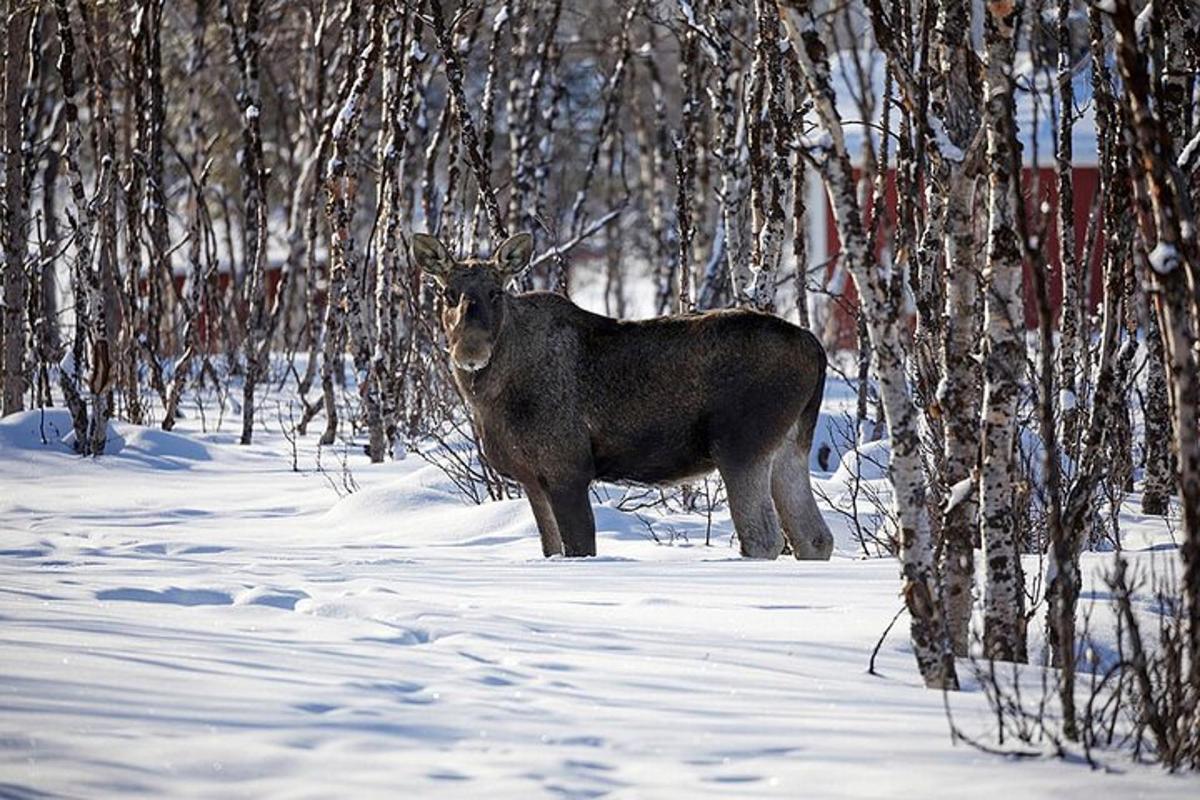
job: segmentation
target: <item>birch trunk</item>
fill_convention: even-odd
[[[1184,597],[1190,685],[1200,685],[1200,370],[1196,357],[1196,327],[1200,322],[1200,245],[1197,241],[1197,218],[1191,196],[1174,160],[1170,132],[1151,105],[1151,84],[1138,44],[1133,13],[1128,0],[1116,0],[1114,19],[1117,59],[1122,80],[1125,110],[1132,124],[1128,134],[1135,156],[1131,161],[1134,190],[1144,201],[1139,208],[1138,223],[1145,243],[1156,242],[1148,257],[1158,294],[1156,299],[1167,360],[1175,445],[1179,463],[1178,482],[1183,508],[1183,542],[1180,549],[1184,564],[1182,591]]]
[[[1073,176],[1073,134],[1075,107],[1072,78],[1070,13],[1072,6],[1071,0],[1058,0],[1056,36],[1058,49],[1057,72],[1058,94],[1058,132],[1055,151],[1057,194],[1056,220],[1062,289],[1062,298],[1059,322],[1059,342],[1057,372],[1059,395],[1058,405],[1062,420],[1059,439],[1066,447],[1075,440],[1078,400],[1076,390],[1077,355],[1086,352],[1086,343],[1082,342],[1079,320],[1087,287],[1081,286],[1082,273],[1076,254]]]
[[[387,24],[387,40],[383,65],[383,101],[385,123],[380,133],[380,173],[382,177],[384,220],[376,268],[376,333],[371,371],[376,382],[380,405],[381,429],[387,454],[394,456],[397,445],[398,415],[403,391],[396,378],[399,368],[397,346],[397,318],[393,308],[401,301],[404,267],[400,260],[399,229],[404,209],[404,168],[419,60],[404,60],[405,45],[415,49],[420,32],[419,23],[408,9],[401,13],[394,12]]]
[[[23,191],[25,163],[22,151],[24,142],[22,75],[26,60],[37,61],[38,53],[26,53],[26,33],[30,26],[30,12],[17,2],[8,2],[5,14],[7,25],[4,66],[4,97],[5,101],[3,170],[4,190],[1,238],[3,242],[3,304],[0,336],[3,346],[0,352],[0,416],[23,411],[26,385],[26,317],[28,286],[26,270],[26,220],[28,209],[27,194]]]
[[[261,0],[247,0],[243,19],[238,21],[233,0],[222,0],[239,74],[238,105],[242,121],[241,146],[239,151],[245,223],[243,228],[242,255],[244,290],[243,295],[247,301],[247,322],[243,344],[245,371],[243,387],[241,444],[250,445],[253,439],[256,393],[259,381],[265,376],[270,347],[266,303],[266,267],[267,213],[266,180],[260,122],[261,108],[259,80]]]
[[[745,119],[740,100],[740,75],[733,62],[731,31],[736,13],[733,4],[721,3],[719,10],[709,12],[709,24],[712,34],[715,73],[721,78],[716,92],[709,91],[710,105],[719,122],[717,145],[721,176],[719,197],[725,239],[724,243],[725,257],[732,295],[737,305],[747,293],[752,276],[750,272],[749,219],[745,149]],[[701,307],[710,307],[715,304],[711,291],[701,296]]]
[[[128,89],[129,100],[125,105],[125,126],[129,131],[125,141],[123,179],[121,188],[124,200],[125,224],[123,303],[118,336],[119,369],[126,402],[126,416],[133,424],[145,424],[145,412],[140,396],[141,365],[147,330],[150,324],[149,303],[143,302],[143,216],[145,209],[143,202],[143,186],[144,160],[140,156],[146,146],[143,122],[146,110],[144,45],[146,22],[144,11],[131,9],[132,16],[130,34],[127,47],[127,61],[130,78]]]
[[[898,536],[905,602],[911,616],[910,634],[919,670],[927,688],[958,689],[954,660],[946,633],[940,588],[935,569],[931,528],[926,499],[926,482],[915,409],[906,376],[900,315],[894,306],[885,275],[874,262],[862,224],[862,215],[840,116],[835,105],[827,53],[816,26],[809,1],[790,3],[788,18],[790,36],[818,116],[831,142],[818,159],[832,201],[842,247],[842,257],[859,290],[874,357],[874,363],[891,441],[890,477],[894,488],[894,505],[900,528]]]
[[[117,274],[118,250],[117,241],[116,150],[112,119],[112,70],[115,59],[110,51],[109,18],[110,9],[104,6],[92,7],[86,4],[79,7],[87,50],[88,68],[85,72],[92,104],[91,117],[96,133],[93,142],[101,162],[101,179],[97,183],[97,193],[92,199],[97,234],[95,266],[84,273],[85,293],[91,327],[88,385],[91,407],[86,452],[94,456],[103,455],[107,442],[108,422],[114,411],[113,391],[115,380],[112,356],[112,319],[119,311],[117,299]],[[127,402],[135,402],[136,398],[126,397]]]
[[[1119,348],[1124,290],[1124,266],[1129,254],[1130,229],[1128,203],[1131,188],[1124,176],[1127,158],[1126,149],[1116,132],[1119,125],[1112,95],[1112,83],[1102,42],[1099,12],[1094,7],[1089,11],[1092,38],[1093,78],[1105,236],[1104,251],[1104,303],[1098,355],[1099,371],[1077,458],[1078,470],[1063,502],[1060,523],[1051,518],[1050,533],[1051,539],[1046,568],[1047,638],[1053,664],[1060,669],[1059,695],[1063,710],[1065,737],[1076,739],[1075,688],[1076,610],[1081,587],[1080,553],[1100,480],[1109,467],[1105,457],[1114,434],[1111,419],[1122,411],[1133,344],[1128,340],[1124,349]]]
[[[786,89],[780,44],[779,11],[776,0],[755,0],[757,28],[748,119],[749,132],[751,204],[754,236],[751,251],[751,269],[753,277],[749,290],[749,304],[758,310],[773,312],[777,277],[783,252],[785,219],[783,205],[789,173],[787,138],[790,132],[785,120],[783,100]]]
[[[326,208],[331,230],[329,299],[326,306],[326,337],[322,365],[322,380],[327,406],[331,406],[335,365],[339,363],[343,327],[347,328],[369,439],[368,454],[373,464],[383,461],[385,444],[378,392],[378,381],[371,368],[370,328],[362,291],[362,258],[358,253],[353,224],[353,216],[357,201],[358,177],[355,158],[351,151],[362,117],[368,89],[373,79],[382,39],[382,1],[373,4],[369,22],[370,38],[366,48],[359,55],[357,65],[352,64],[354,79],[348,96],[333,124],[331,138],[333,148],[326,178],[328,197]],[[323,444],[332,444],[336,429],[336,422],[327,428],[321,440]]]
[[[1025,357],[1022,335],[1024,327],[1021,285],[1021,250],[1015,232],[1014,193],[1019,191],[1020,174],[1012,174],[1014,113],[1011,74],[1013,69],[1015,32],[1024,5],[1006,0],[990,0],[985,23],[985,80],[989,219],[985,274],[985,380],[983,398],[981,490],[981,535],[985,567],[984,590],[984,646],[987,657],[1009,661],[1025,661],[1024,583],[1013,495],[1017,478],[1016,437],[1016,414]]]
[[[807,235],[808,214],[805,203],[807,191],[807,169],[802,160],[797,159],[792,176],[792,214],[793,232],[792,249],[795,301],[798,325],[805,328],[811,328],[808,306],[808,258]]]
[[[109,197],[112,180],[112,157],[103,161],[96,191],[91,200],[87,198],[79,157],[84,142],[78,116],[74,70],[75,42],[66,0],[55,0],[55,11],[60,43],[58,66],[63,92],[66,139],[62,154],[76,215],[73,237],[74,250],[71,274],[75,314],[74,334],[71,352],[59,367],[60,386],[72,418],[75,451],[82,455],[99,455],[103,452],[104,436],[99,436],[99,451],[93,431],[96,424],[107,426],[108,398],[104,396],[111,391],[111,378],[106,349],[97,343],[107,343],[106,307],[101,296],[98,268],[94,266],[94,232],[99,206]],[[96,415],[90,414],[88,408],[89,392],[93,400]],[[89,337],[95,343],[90,355],[87,348]]]
[[[187,100],[188,116],[187,139],[189,150],[189,221],[187,294],[181,303],[183,315],[182,351],[175,363],[164,406],[163,430],[172,430],[183,393],[191,378],[192,362],[203,346],[200,327],[205,302],[207,275],[203,246],[207,215],[204,194],[207,178],[205,163],[207,151],[200,86],[208,51],[205,42],[208,20],[208,0],[196,0],[192,28],[191,51],[187,68],[191,79],[188,85]]]
[[[977,313],[978,285],[972,213],[975,181],[961,171],[952,176],[949,194],[945,252],[945,319],[942,343],[942,381],[936,398],[943,420],[943,472],[948,491],[965,482],[974,482],[979,447],[978,432],[980,407],[978,366],[974,356],[981,329]],[[965,657],[968,653],[969,629],[973,600],[975,539],[978,529],[978,501],[975,492],[948,492],[959,501],[947,503],[942,519],[943,551],[942,565],[948,629],[955,655]]]
[[[1142,498],[1142,511],[1147,514],[1164,515],[1168,513],[1175,474],[1170,444],[1172,440],[1171,412],[1162,331],[1152,301],[1146,319],[1147,372],[1145,403],[1145,481]],[[1193,7],[1188,18],[1188,5],[1184,3],[1169,3],[1155,10],[1159,18],[1156,23],[1165,27],[1164,72],[1161,84],[1161,117],[1177,147],[1182,148],[1193,134],[1191,119],[1192,68],[1188,62],[1189,45],[1200,31],[1200,13]]]
[[[1170,409],[1162,332],[1152,300],[1145,315],[1146,343],[1146,386],[1144,424],[1145,480],[1142,493],[1142,514],[1164,516],[1168,513],[1174,480],[1170,444],[1172,437]]]
[[[146,19],[145,45],[146,79],[148,91],[146,117],[143,122],[147,140],[145,202],[148,211],[149,243],[149,258],[147,280],[150,302],[146,341],[147,357],[152,383],[165,405],[167,392],[163,366],[164,345],[163,333],[171,334],[174,304],[173,279],[168,223],[164,157],[166,132],[166,102],[162,70],[162,24],[164,0],[143,0],[142,11]]]
[[[34,324],[34,337],[38,361],[37,384],[37,405],[42,408],[54,405],[51,377],[51,368],[61,360],[63,354],[59,316],[59,300],[56,282],[57,266],[52,254],[61,245],[58,223],[58,179],[61,166],[60,153],[51,145],[46,148],[44,166],[41,179],[41,212],[44,229],[40,250],[41,264],[38,277],[39,291],[37,297],[38,306]],[[62,114],[60,104],[50,123],[51,135],[56,139],[61,126]]]
[[[699,70],[697,33],[689,27],[683,34],[679,66],[679,77],[683,92],[680,131],[673,141],[676,170],[676,198],[677,246],[676,273],[678,290],[676,295],[675,312],[681,314],[692,313],[696,308],[692,277],[693,273],[696,208],[694,209],[694,195],[697,161],[696,151],[698,143],[696,138]]]

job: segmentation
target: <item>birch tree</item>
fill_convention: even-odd
[[[984,566],[984,647],[989,657],[1013,661],[1025,661],[1024,584],[1014,504],[1014,488],[1017,477],[1016,442],[1016,412],[1024,363],[1021,252],[1015,230],[1014,195],[1019,189],[1019,173],[1014,175],[1011,149],[1015,144],[1012,78],[1016,30],[1024,4],[1007,0],[988,0],[985,24],[985,117],[987,124],[988,218],[984,293],[985,297],[985,337],[980,508]]]
[[[75,40],[66,0],[54,0],[60,48],[57,66],[62,86],[66,135],[62,157],[65,165],[74,207],[72,282],[75,316],[74,334],[70,353],[60,367],[60,386],[72,417],[75,451],[82,455],[102,455],[106,444],[108,419],[111,412],[112,366],[108,352],[108,310],[111,304],[96,262],[94,232],[101,205],[110,200],[113,166],[111,154],[102,162],[96,189],[91,199],[87,197],[80,160],[83,139],[76,102],[75,61]]]
[[[934,73],[931,90],[932,109],[958,156],[947,155],[945,228],[943,262],[945,291],[944,322],[941,340],[941,378],[935,398],[943,432],[942,470],[944,484],[950,489],[942,517],[943,556],[942,567],[949,632],[956,656],[967,656],[974,578],[974,544],[978,527],[978,495],[972,490],[978,454],[979,380],[975,351],[981,330],[977,310],[979,270],[972,213],[981,135],[977,58],[971,45],[969,8],[965,0],[943,0],[938,5],[934,41]]]
[[[757,28],[749,94],[748,134],[752,217],[751,270],[754,276],[749,291],[749,305],[760,310],[773,311],[777,277],[783,253],[785,219],[783,207],[790,170],[788,159],[788,141],[790,134],[784,111],[786,85],[781,44],[779,9],[775,0],[754,0]]]
[[[894,505],[900,528],[898,538],[905,603],[911,617],[910,633],[918,667],[927,688],[957,689],[957,679],[943,613],[940,586],[937,579],[916,410],[907,381],[899,315],[885,276],[869,250],[841,118],[835,103],[826,48],[818,31],[809,1],[788,3],[788,35],[796,53],[821,125],[829,137],[829,144],[813,154],[832,200],[844,261],[861,296],[891,444],[889,472],[894,489]]]
[[[25,364],[26,312],[29,283],[26,273],[28,196],[24,190],[25,178],[25,127],[22,123],[25,88],[22,78],[30,63],[38,61],[39,53],[26,53],[26,36],[31,28],[31,14],[24,4],[10,0],[5,9],[7,24],[4,45],[4,162],[0,167],[3,174],[4,188],[0,220],[0,241],[3,245],[4,302],[0,334],[0,414],[12,414],[25,409],[26,368]]]
[[[101,455],[107,446],[108,423],[116,411],[115,400],[120,355],[114,353],[115,334],[121,309],[117,288],[119,283],[118,206],[116,173],[118,169],[117,136],[113,120],[113,64],[110,7],[85,5],[79,7],[86,58],[85,80],[87,85],[94,157],[99,159],[101,179],[97,181],[97,194],[93,197],[96,235],[94,268],[82,274],[87,283],[88,314],[92,324],[89,338],[90,350],[89,390],[91,403],[86,454]],[[140,401],[135,388],[126,392],[124,399],[128,407]],[[109,180],[103,179],[106,168]]]
[[[209,169],[208,152],[199,87],[207,59],[206,39],[209,9],[208,0],[196,0],[191,33],[191,46],[187,70],[194,80],[189,86],[187,99],[188,189],[189,200],[187,257],[188,263],[187,292],[181,304],[183,313],[182,350],[173,367],[171,381],[164,404],[162,427],[166,430],[173,429],[179,405],[190,379],[193,360],[202,354],[201,322],[207,294],[206,289],[209,273],[205,257],[205,235],[209,226],[205,194]]]
[[[1056,16],[1058,130],[1055,145],[1055,168],[1057,192],[1056,222],[1062,290],[1061,312],[1059,321],[1060,343],[1058,350],[1057,379],[1059,390],[1058,404],[1063,421],[1061,438],[1066,444],[1073,440],[1075,433],[1074,421],[1079,403],[1076,390],[1076,374],[1080,357],[1086,359],[1087,351],[1079,318],[1084,310],[1087,283],[1082,272],[1076,253],[1073,177],[1073,135],[1076,112],[1075,108],[1070,17],[1072,6],[1071,0],[1058,0]],[[1091,263],[1085,256],[1084,263]]]
[[[1167,360],[1175,448],[1179,463],[1177,484],[1183,504],[1183,542],[1180,548],[1184,566],[1182,588],[1185,605],[1187,647],[1191,686],[1200,685],[1200,368],[1196,361],[1196,332],[1200,319],[1200,298],[1194,288],[1200,285],[1200,243],[1196,242],[1198,221],[1191,194],[1181,172],[1174,141],[1151,101],[1151,81],[1138,42],[1130,0],[1116,0],[1113,9],[1117,62],[1122,80],[1124,107],[1131,123],[1126,133],[1134,156],[1130,161],[1130,175],[1139,202],[1138,227],[1149,251],[1147,256],[1157,291],[1155,299]]]
[[[243,14],[239,15],[235,6],[236,0],[221,0],[239,75],[238,107],[241,115],[241,145],[238,159],[241,172],[244,210],[244,233],[242,243],[242,254],[248,322],[243,343],[245,370],[243,385],[241,444],[247,445],[252,443],[255,418],[255,397],[259,382],[266,373],[270,341],[266,303],[267,190],[261,127],[260,66],[261,43],[260,38],[261,0],[246,0]]]
[[[352,87],[331,127],[332,155],[324,178],[328,197],[326,212],[331,228],[331,261],[329,299],[326,305],[326,337],[322,365],[322,382],[327,408],[332,404],[333,371],[340,362],[338,358],[344,335],[343,328],[347,329],[361,396],[369,439],[368,454],[373,462],[383,461],[385,445],[380,405],[378,376],[371,374],[370,324],[362,286],[363,257],[358,252],[353,220],[358,194],[357,154],[352,151],[364,111],[366,93],[373,79],[382,43],[384,2],[374,0],[368,22],[369,38],[367,46],[349,66],[353,73]],[[331,444],[336,430],[328,425],[321,443]]]
[[[717,123],[714,147],[720,174],[719,200],[726,272],[735,298],[745,297],[750,285],[749,207],[747,203],[747,184],[745,148],[746,128],[743,106],[739,101],[742,90],[742,76],[734,59],[732,32],[738,16],[738,10],[733,3],[709,3],[703,23],[692,16],[687,19],[700,33],[704,51],[710,64],[710,71],[717,79],[715,86],[709,81],[706,90],[712,116]],[[700,308],[714,308],[718,289],[715,280],[707,280],[700,290],[698,300]],[[690,4],[681,2],[685,15],[691,8]]]

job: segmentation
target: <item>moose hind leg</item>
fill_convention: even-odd
[[[541,539],[543,554],[546,557],[563,554],[563,543],[549,498],[546,493],[538,484],[532,482],[523,484],[535,518]]]
[[[569,557],[596,556],[595,524],[590,502],[588,483],[584,483],[563,487],[550,487],[549,498],[561,538],[565,554]]]
[[[796,558],[804,560],[829,560],[833,547],[833,537],[816,503],[811,484],[808,460],[808,449],[802,441],[797,441],[794,428],[775,451],[771,466],[771,493],[786,537]]]
[[[720,472],[726,486],[732,519],[739,539],[742,557],[758,559],[776,559],[783,550],[783,538],[778,517],[770,494],[770,458],[765,458],[749,464],[719,465]]]

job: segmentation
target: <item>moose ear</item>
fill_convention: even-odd
[[[532,255],[534,240],[531,234],[524,232],[511,236],[498,246],[493,258],[495,267],[505,278],[515,276],[527,267]]]
[[[415,262],[422,271],[431,275],[436,279],[441,280],[447,276],[455,261],[440,240],[427,234],[416,233],[411,236],[411,251]]]

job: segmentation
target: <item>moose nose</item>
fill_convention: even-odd
[[[481,358],[468,358],[459,362],[459,366],[466,371],[475,372],[480,370],[485,367],[487,363],[487,359]]]

